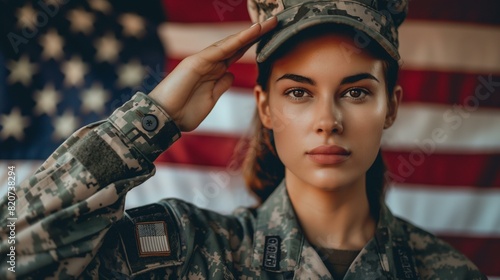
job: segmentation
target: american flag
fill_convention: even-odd
[[[168,256],[170,253],[170,248],[167,234],[166,223],[163,221],[158,221],[154,222],[136,223],[136,235],[138,240],[139,254],[141,256],[150,256],[154,255],[159,256],[159,255]]]
[[[404,62],[400,78],[404,91],[404,98],[395,126],[385,132],[383,144],[384,156],[389,168],[387,175],[393,181],[387,193],[387,203],[394,213],[440,236],[465,254],[491,279],[500,279],[500,130],[500,2],[491,0],[466,1],[438,0],[411,1],[409,16],[400,29],[400,51]],[[27,176],[76,128],[107,116],[137,90],[147,91],[183,58],[228,35],[249,26],[245,0],[175,1],[149,2],[91,0],[85,1],[2,1],[2,50],[0,58],[5,66],[0,71],[0,127],[0,169],[7,170],[8,165],[16,164],[20,179]],[[234,154],[238,142],[248,136],[248,129],[255,105],[251,92],[256,79],[253,49],[231,68],[236,77],[233,87],[225,93],[213,111],[197,130],[186,134],[156,161],[158,172],[153,178],[130,192],[127,198],[127,208],[156,201],[162,197],[178,197],[203,207],[226,213],[239,206],[251,206],[256,202],[245,189]],[[28,41],[18,41],[18,52],[8,36],[12,31]],[[60,8],[52,17],[40,3]],[[30,27],[38,31],[22,35],[22,29]],[[1,184],[7,181],[5,171],[0,177]],[[47,22],[43,24],[41,12],[47,14]],[[162,49],[168,50],[166,60]]]

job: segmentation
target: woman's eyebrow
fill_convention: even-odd
[[[310,78],[303,76],[300,75],[287,73],[288,74],[285,74],[276,80],[276,82],[277,82],[284,79],[288,79],[292,80],[296,82],[308,84],[313,85],[317,84]]]
[[[308,84],[312,85],[316,85],[315,81],[310,78],[301,75],[288,73],[282,76],[276,80],[276,82],[284,79],[288,79],[292,80],[296,82]],[[350,84],[365,79],[371,79],[376,81],[379,82],[379,80],[371,74],[367,73],[361,73],[359,74],[358,74],[346,77],[341,81],[341,84]]]
[[[376,81],[379,82],[379,80],[375,77],[372,75],[368,73],[362,73],[358,74],[346,77],[341,81],[341,84],[349,84],[354,83],[361,80],[366,79],[371,79]]]

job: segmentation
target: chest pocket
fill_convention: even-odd
[[[132,209],[126,211],[125,216],[118,226],[118,230],[122,245],[124,249],[127,262],[133,276],[150,272],[155,271],[155,274],[170,274],[170,272],[175,271],[175,267],[184,264],[185,258],[181,245],[178,226],[173,215],[167,208],[160,204],[152,204]]]

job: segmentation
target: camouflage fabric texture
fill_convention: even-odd
[[[355,41],[358,48],[365,48],[372,39],[383,47],[396,61],[400,60],[397,28],[405,19],[408,9],[408,0],[332,0],[318,1],[284,0],[248,0],[248,8],[250,16],[253,22],[261,22],[273,15],[277,16],[279,26],[273,34],[271,38],[257,55],[257,62],[263,62],[287,40],[306,28],[319,24],[328,23],[344,24],[352,27],[359,31],[360,40]]]
[[[16,273],[7,271],[6,255],[9,249],[6,226],[8,214],[6,198],[1,202],[0,263],[0,279],[147,279],[333,279],[320,256],[304,236],[295,215],[284,184],[279,185],[275,192],[257,209],[238,208],[232,215],[221,215],[175,199],[166,199],[154,204],[124,211],[124,200],[127,192],[153,175],[155,171],[152,161],[180,137],[180,132],[165,112],[146,95],[140,92],[105,121],[85,127],[76,132],[27,180],[21,183],[17,191],[16,255],[17,259]],[[362,250],[351,265],[344,279],[486,279],[469,260],[438,238],[393,216],[383,204],[375,236]],[[157,119],[157,126],[144,123],[145,117]]]

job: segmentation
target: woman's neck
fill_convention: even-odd
[[[373,236],[375,231],[376,223],[370,214],[369,205],[366,195],[365,186],[365,177],[362,178],[350,186],[344,186],[330,190],[321,189],[307,184],[296,177],[292,174],[287,174],[286,179],[287,190],[298,220],[307,238],[312,245],[317,247],[330,248],[349,250],[360,250]]]

